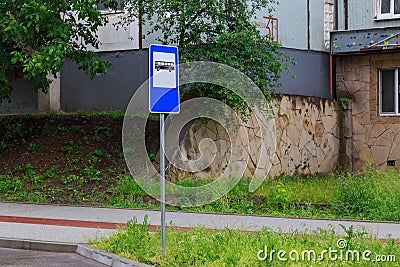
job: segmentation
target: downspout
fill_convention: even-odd
[[[333,98],[333,74],[334,76],[333,71],[333,56],[331,51],[330,53],[330,98]]]

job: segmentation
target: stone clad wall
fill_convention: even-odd
[[[397,169],[400,169],[400,117],[392,116],[379,116],[379,69],[384,68],[393,68],[400,67],[400,53],[387,53],[380,54],[349,56],[340,57],[337,61],[337,92],[338,98],[350,98],[349,107],[352,113],[351,119],[353,144],[352,149],[353,169],[358,170],[368,163],[375,167],[383,167],[387,166],[388,161],[394,161]]]
[[[227,168],[231,151],[236,149],[231,147],[231,143],[239,147],[238,151],[249,156],[249,160],[233,161],[232,168],[232,175],[236,175],[235,170],[245,167],[246,171],[245,175],[255,174],[259,176],[295,175],[293,174],[303,175],[329,172],[335,169],[339,163],[340,129],[338,106],[334,100],[313,97],[291,96],[286,95],[276,99],[273,108],[273,117],[263,122],[261,128],[258,124],[254,112],[246,123],[238,127],[230,141],[227,132],[218,124],[213,121],[209,121],[204,125],[192,125],[186,137],[181,145],[181,152],[185,159],[196,159],[200,157],[199,144],[202,139],[204,143],[200,146],[204,149],[202,157],[207,154],[211,164],[201,172],[195,175],[205,178],[215,178]],[[176,169],[170,173],[175,176],[180,172]],[[265,138],[261,138],[261,131]],[[214,148],[210,143],[216,144]],[[170,171],[174,169],[170,167]]]
[[[333,100],[308,97],[292,96],[285,96],[278,101],[278,107],[275,112],[276,138],[277,136],[276,158],[269,175],[274,176],[282,174],[287,174],[291,175],[295,174],[306,175],[304,174],[324,173],[332,171],[338,165],[340,137],[338,109]]]

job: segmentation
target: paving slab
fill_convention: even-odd
[[[48,225],[40,225],[20,223],[4,223],[0,222],[0,238],[7,239],[17,239],[39,241],[54,242],[63,243],[84,244],[88,243],[89,239],[94,239],[97,237],[106,236],[115,230],[105,229],[86,228],[80,227],[71,227]]]
[[[0,203],[0,226],[0,237],[28,238],[34,240],[49,240],[59,242],[63,240],[73,243],[80,243],[99,234],[107,234],[113,231],[112,229],[101,229],[101,223],[107,223],[124,224],[135,216],[139,223],[143,222],[145,216],[148,216],[148,224],[155,226],[160,226],[160,212],[149,210],[123,209],[92,207],[62,206],[14,203]],[[185,228],[200,226],[208,227],[214,229],[233,229],[249,231],[258,231],[265,227],[275,231],[285,233],[296,230],[302,232],[306,231],[310,232],[320,229],[334,229],[341,234],[345,234],[341,226],[349,227],[353,226],[357,229],[364,230],[379,238],[391,238],[400,239],[400,223],[319,219],[306,219],[279,217],[243,215],[234,215],[167,211],[166,216],[167,225],[171,226]],[[8,222],[4,219],[13,218],[35,218],[39,220],[45,218],[61,220],[66,223],[63,227],[55,225],[48,225]],[[100,223],[98,229],[91,227],[69,227],[67,223],[77,221],[83,225],[93,222]]]

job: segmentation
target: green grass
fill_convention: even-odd
[[[243,179],[225,196],[209,204],[198,207],[181,208],[185,211],[245,214],[322,218],[342,218],[368,220],[400,221],[400,173],[393,171],[375,171],[367,169],[362,172],[353,174],[345,173],[335,173],[324,176],[313,176],[305,178],[289,177],[279,177],[265,181],[259,189],[252,193],[248,192],[249,179]],[[114,193],[108,205],[121,207],[158,209],[159,205],[152,203],[148,205],[128,197],[134,195],[145,195],[142,189],[136,184],[135,180],[127,176],[123,182],[113,189]],[[189,179],[184,179],[176,183],[188,187],[193,186],[193,181]],[[199,180],[196,185],[202,185],[211,181]],[[167,206],[168,209],[174,210],[179,209],[172,206]]]
[[[376,259],[376,255],[385,255],[393,261],[400,258],[400,243],[392,239],[382,242],[362,232],[356,232],[352,229],[346,229],[347,236],[337,236],[333,230],[321,230],[310,233],[302,233],[294,232],[287,234],[275,233],[267,229],[253,234],[232,230],[214,231],[203,228],[198,228],[187,231],[176,230],[167,232],[166,259],[160,256],[160,233],[148,233],[148,223],[138,224],[134,218],[126,227],[119,230],[108,238],[95,239],[90,241],[90,246],[145,263],[160,266],[281,266],[381,266],[371,261]],[[356,262],[358,252],[362,253],[367,250],[371,251],[370,262],[366,261],[360,256],[360,262]],[[288,261],[279,261],[277,252],[282,250],[287,253],[280,258],[286,258]],[[316,261],[311,261],[315,258],[312,253],[309,259],[307,252],[303,255],[303,251],[311,251],[315,251]],[[338,247],[338,240],[347,244],[343,250]],[[328,253],[322,254],[324,250],[336,250],[329,257]],[[383,266],[399,266],[394,262],[388,262]],[[299,255],[299,261],[295,253],[290,254],[294,249]],[[271,260],[270,254],[272,250],[276,251]],[[347,254],[346,250],[350,250],[357,254]],[[264,251],[267,251],[268,257],[266,257]],[[340,254],[342,258],[336,259]]]
[[[270,179],[264,182],[254,193],[254,195],[266,195],[271,194],[271,190],[274,190],[279,183],[282,183],[286,189],[289,193],[289,197],[291,201],[306,202],[331,202],[335,200],[335,193],[338,189],[338,185],[336,182],[337,177],[341,175],[337,173],[333,173],[327,175],[321,176],[299,177],[291,177],[287,176],[279,177],[275,179]]]

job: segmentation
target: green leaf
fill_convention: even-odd
[[[85,46],[81,45],[81,39],[85,44],[95,47],[99,44],[96,34],[98,27],[106,25],[107,17],[100,14],[95,5],[106,0],[30,0],[28,1],[3,1],[0,7],[0,24],[3,34],[0,39],[1,52],[0,64],[4,70],[23,69],[25,78],[32,78],[32,89],[46,91],[50,85],[45,76],[49,73],[59,71],[61,67],[61,60],[67,57],[76,63],[92,77],[99,72],[106,73],[109,64],[102,62],[96,54],[87,50]],[[0,78],[2,89],[11,90],[7,79]],[[9,94],[5,91],[0,93],[0,101]],[[83,18],[85,23],[77,20],[69,14],[76,14],[76,17]],[[114,4],[115,0],[106,1]]]

